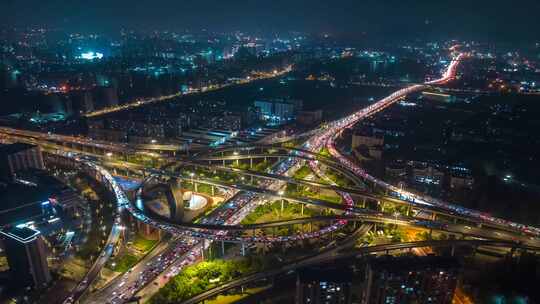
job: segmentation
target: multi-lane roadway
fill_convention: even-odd
[[[307,161],[309,165],[321,179],[325,177],[316,160],[306,158],[326,147],[342,166],[349,169],[356,176],[383,187],[399,198],[418,206],[435,207],[473,219],[479,223],[487,222],[518,229],[522,232],[533,233],[540,233],[538,229],[490,217],[482,213],[411,193],[388,184],[369,175],[340,153],[335,146],[335,139],[343,130],[350,127],[365,118],[385,109],[408,95],[419,91],[430,85],[438,85],[447,83],[455,77],[457,65],[465,55],[459,54],[449,65],[442,78],[430,81],[423,85],[413,85],[399,90],[387,97],[355,113],[329,124],[323,128],[312,131],[302,148],[305,152],[297,151],[293,153],[295,157],[287,157],[275,164],[268,172],[268,178],[255,187],[239,186],[233,184],[239,191],[232,198],[201,221],[205,228],[199,227],[182,227],[150,218],[130,203],[112,177],[107,171],[88,160],[80,160],[95,166],[115,189],[120,208],[124,208],[133,214],[138,219],[179,236],[171,248],[158,256],[153,256],[145,265],[140,264],[130,272],[126,273],[121,279],[109,284],[107,288],[89,296],[89,303],[119,303],[126,302],[143,287],[156,279],[165,281],[186,266],[200,260],[203,249],[210,244],[203,239],[222,240],[231,240],[226,229],[211,229],[220,226],[235,226],[258,205],[266,202],[269,197],[283,197],[281,190],[289,180],[278,176],[288,176]],[[305,203],[322,204],[326,207],[343,210],[345,217],[338,219],[328,227],[314,233],[294,236],[288,240],[301,239],[307,237],[316,237],[345,225],[351,216],[362,217],[364,221],[369,221],[407,225],[421,225],[417,218],[393,217],[382,214],[366,214],[365,210],[355,208],[349,193],[336,188],[345,203],[340,206],[330,206],[326,203],[313,200],[301,200]],[[538,239],[504,231],[499,231],[456,224],[434,227],[459,233],[481,237],[517,242],[535,247],[540,246]],[[283,241],[284,239],[266,237],[262,239],[251,239],[239,238],[240,242],[250,241],[261,242]],[[36,140],[50,139],[51,134],[37,134]],[[22,135],[12,130],[2,130],[12,135]],[[89,144],[85,139],[74,138],[84,144]],[[112,149],[108,146],[96,146],[96,148]],[[428,227],[434,223],[425,222]],[[93,143],[99,145],[107,143]],[[114,111],[123,109],[110,109]],[[138,103],[134,107],[142,105]]]

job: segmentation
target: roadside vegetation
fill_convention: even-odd
[[[148,303],[155,304],[159,304],[178,303],[188,299],[198,294],[247,274],[262,270],[264,267],[261,259],[251,258],[236,260],[218,260],[202,262],[192,266],[187,267],[179,274],[173,278],[150,299]]]

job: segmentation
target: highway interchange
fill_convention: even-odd
[[[222,166],[217,169],[255,176],[262,179],[257,186],[233,183],[217,182],[196,177],[196,182],[211,184],[218,187],[232,189],[230,198],[197,224],[178,224],[148,214],[129,201],[112,175],[93,158],[71,153],[64,154],[97,170],[113,190],[118,202],[119,214],[125,210],[137,219],[172,234],[174,238],[155,255],[151,255],[128,272],[113,281],[105,288],[83,297],[83,302],[94,303],[125,303],[147,285],[161,286],[184,267],[202,259],[203,250],[211,243],[206,240],[237,242],[244,248],[245,243],[258,242],[267,243],[296,241],[320,236],[339,229],[351,221],[385,223],[428,228],[493,240],[492,245],[540,248],[540,229],[492,217],[483,213],[406,191],[372,177],[341,153],[335,146],[335,141],[342,131],[354,125],[363,119],[383,110],[410,94],[418,92],[431,85],[443,85],[455,78],[457,65],[467,56],[460,53],[453,59],[440,79],[429,81],[422,85],[414,85],[401,89],[365,108],[316,130],[311,131],[308,138],[300,149],[277,155],[282,159],[274,164],[267,173],[263,174]],[[386,190],[390,195],[415,207],[440,210],[466,218],[479,225],[451,224],[441,224],[406,216],[393,216],[356,207],[351,194],[366,195],[359,181],[372,183]],[[341,215],[332,217],[319,217],[247,226],[238,225],[257,206],[280,197],[305,204],[311,204],[338,210]],[[333,204],[308,198],[297,198],[285,196],[282,190],[287,183],[307,184],[333,189],[341,196],[343,204]],[[311,221],[325,221],[331,223],[320,230],[301,233],[289,236],[245,236],[235,232],[276,226],[307,223]],[[112,252],[112,246],[117,243],[121,223],[117,221],[114,225],[104,251],[93,268],[65,302],[71,303],[79,300],[96,275],[96,270],[104,265]],[[360,188],[354,189],[340,187],[328,179],[320,168],[324,160],[319,161],[313,157],[326,146],[335,160],[324,163],[345,170]],[[214,155],[195,155],[187,165],[200,166],[212,162],[239,159],[246,155],[219,156],[219,151],[213,151]],[[327,181],[329,185],[306,181],[294,180],[291,176],[306,162],[319,178]],[[25,131],[2,128],[0,132],[7,136],[23,136]],[[99,148],[124,150],[116,145],[94,142]],[[57,135],[38,133],[35,138],[49,141]],[[152,175],[166,175],[171,173],[148,168]],[[488,224],[505,229],[487,229],[480,224]],[[71,138],[79,143],[88,144],[85,139]],[[258,155],[265,158],[270,155]],[[396,244],[401,248],[405,244]],[[423,246],[436,245],[430,243]]]

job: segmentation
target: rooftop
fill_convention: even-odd
[[[28,227],[11,227],[0,230],[0,234],[5,235],[5,236],[20,242],[25,243],[32,241],[40,234],[40,232],[36,230],[32,229]]]
[[[21,142],[17,143],[16,143],[4,145],[0,145],[0,155],[5,155],[17,153],[26,150],[36,147],[37,146],[25,143],[19,143]]]
[[[422,257],[412,256],[395,257],[391,256],[384,256],[372,260],[369,265],[377,271],[389,271],[393,272],[408,271],[416,271],[430,268],[441,269],[457,269],[461,267],[461,265],[458,259],[452,257],[432,256],[426,256]]]
[[[5,187],[0,189],[0,225],[14,224],[34,218],[38,216],[42,215],[42,203],[47,202],[49,198],[55,194],[61,193],[67,187],[55,178],[42,171],[36,170],[29,170],[26,174],[22,174],[22,178],[29,184],[17,183],[8,183]]]

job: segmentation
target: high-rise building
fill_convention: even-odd
[[[351,288],[353,277],[352,269],[347,268],[307,268],[299,271],[297,275],[296,290],[296,304],[346,304],[351,303]]]
[[[45,286],[51,281],[51,277],[47,262],[47,255],[45,247],[39,231],[26,227],[19,228],[17,227],[12,227],[0,231],[2,236],[8,262],[10,268],[11,280],[14,286],[32,286],[39,289]]]
[[[94,111],[94,102],[92,94],[90,91],[70,91],[69,95],[71,102],[71,108],[74,115],[78,115],[93,111]]]
[[[8,145],[0,145],[0,178],[7,180],[13,180],[15,177],[17,172],[23,171],[29,169],[44,169],[44,163],[41,149],[39,146],[23,143],[16,143]]]
[[[303,125],[309,126],[312,125],[319,124],[322,120],[322,110],[317,110],[313,111],[300,111],[297,116],[297,122]]]
[[[97,87],[93,89],[94,103],[95,108],[99,109],[118,105],[118,96],[117,91],[115,87]]]
[[[402,257],[383,256],[369,261],[366,267],[365,278],[363,289],[362,304],[369,304],[420,303],[448,304],[452,303],[454,293],[461,271],[461,265],[457,259],[450,257],[429,256],[421,257],[408,256]]]
[[[303,104],[301,100],[285,99],[271,99],[267,100],[257,100],[254,102],[254,106],[259,109],[262,116],[262,120],[278,123],[283,123],[291,120],[295,118],[296,114],[302,109]]]

